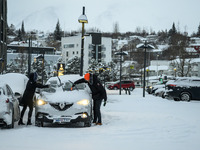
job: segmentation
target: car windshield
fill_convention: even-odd
[[[46,88],[40,90],[43,92],[54,93],[58,90],[61,89],[64,91],[71,91],[71,88],[73,83],[71,82],[70,81],[59,84],[58,84],[56,80],[53,80],[49,82],[50,84],[50,88]],[[72,87],[72,91],[75,90],[83,90],[85,88],[85,84],[83,83],[75,85],[75,86],[73,89]]]
[[[65,82],[63,86],[63,90],[66,91],[71,91],[71,89],[73,83],[71,82]],[[85,84],[83,83],[79,84],[75,85],[75,86],[72,90],[78,90],[76,89],[81,90],[85,88]]]

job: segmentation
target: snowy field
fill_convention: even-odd
[[[146,94],[144,99],[142,95],[142,89],[137,88],[129,95],[118,95],[118,92],[111,91],[107,91],[108,95],[108,102],[105,108],[102,105],[102,112],[103,126],[94,126],[87,128],[59,127],[44,127],[44,128],[32,126],[19,126],[15,123],[15,129],[0,129],[0,136],[1,150],[77,150],[200,150],[200,101],[182,102],[177,102]],[[24,120],[28,117],[26,112]],[[34,123],[34,116],[31,121]]]

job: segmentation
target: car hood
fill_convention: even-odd
[[[90,94],[87,91],[81,90],[77,91],[58,91],[55,93],[51,93],[43,92],[42,94],[38,96],[38,99],[42,99],[48,102],[53,103],[62,102],[66,102],[71,103],[76,102],[83,99],[87,99],[90,100],[91,98]]]

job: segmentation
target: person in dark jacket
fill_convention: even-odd
[[[28,120],[27,125],[31,125],[32,123],[31,124],[31,119],[33,108],[33,99],[35,92],[36,88],[47,88],[50,86],[48,85],[43,85],[39,83],[35,82],[37,81],[37,74],[36,72],[34,73],[30,73],[29,77],[29,81],[27,83],[26,88],[23,95],[22,100],[23,108],[21,112],[21,116],[19,121],[18,124],[19,125],[26,125],[23,122],[23,117],[25,112],[27,108],[27,106],[29,107]]]
[[[85,77],[80,79],[76,81],[75,81],[72,87],[73,87],[77,84],[82,83],[87,83],[91,90],[92,94],[93,103],[94,105],[93,104],[94,116],[93,123],[95,123],[97,125],[102,125],[101,115],[100,108],[103,98],[104,100],[104,105],[103,103],[104,107],[106,105],[107,97],[106,91],[105,89],[100,82],[97,77],[97,76],[90,73],[87,73],[83,76]]]

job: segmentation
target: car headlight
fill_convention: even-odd
[[[77,104],[80,105],[86,106],[89,105],[89,100],[88,99],[85,99],[78,101]]]
[[[47,104],[47,102],[41,99],[38,99],[37,101],[37,105],[43,105]]]

